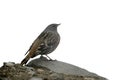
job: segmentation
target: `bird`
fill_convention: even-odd
[[[57,30],[57,28],[60,24],[53,23],[53,24],[48,25],[45,29],[34,41],[26,53],[25,52],[26,57],[22,60],[20,64],[23,65],[27,63],[30,58],[33,58],[39,55],[44,56],[42,55],[46,55],[51,61],[52,59],[46,54],[48,54],[54,51],[57,47],[60,41],[60,36]]]

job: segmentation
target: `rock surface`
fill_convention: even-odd
[[[86,70],[85,70],[73,65],[59,61],[50,61],[43,57],[36,59],[32,61],[25,66],[19,65],[21,64],[16,64],[12,62],[10,62],[4,63],[4,64],[0,69],[0,80],[107,80],[107,79],[97,75],[97,74],[92,73]]]
[[[83,69],[73,65],[63,62],[55,60],[51,61],[47,60],[45,57],[41,57],[41,58],[36,59],[30,62],[30,64],[29,62],[27,66],[32,67],[44,67],[51,70],[52,71],[59,73],[61,73],[69,75],[77,75],[80,76],[78,75],[85,76],[99,76],[95,74],[87,71],[88,70]]]

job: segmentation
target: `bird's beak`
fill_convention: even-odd
[[[60,23],[59,23],[58,26],[62,24]]]

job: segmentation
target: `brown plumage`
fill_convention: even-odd
[[[29,59],[34,57],[38,55],[46,55],[48,58],[47,54],[48,54],[54,51],[57,47],[59,43],[60,39],[60,37],[57,31],[57,26],[61,24],[50,24],[37,38],[33,43],[29,49],[26,53],[27,55],[21,62],[22,65],[27,63],[27,62]]]

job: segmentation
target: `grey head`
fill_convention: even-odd
[[[45,30],[46,31],[57,31],[57,27],[61,24],[50,24],[50,26],[49,24]]]

